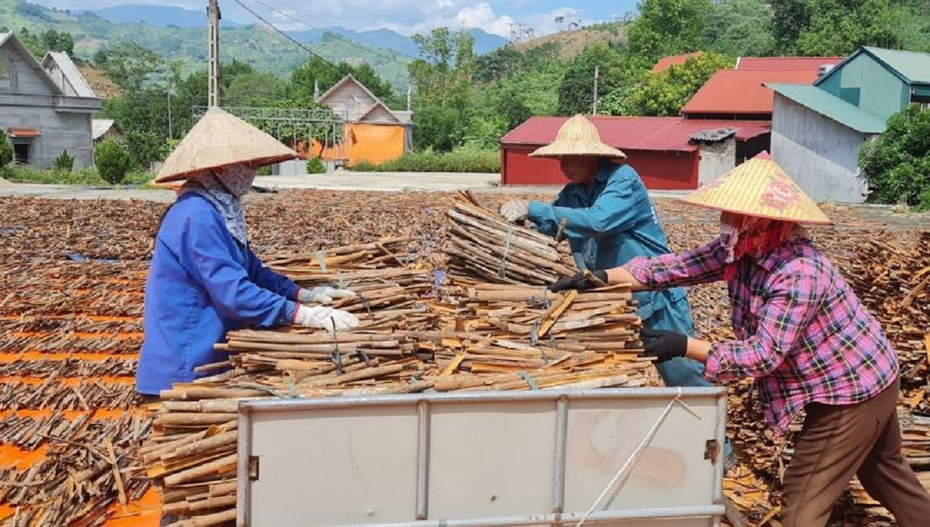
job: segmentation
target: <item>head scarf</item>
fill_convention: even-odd
[[[721,239],[727,251],[724,279],[729,280],[734,279],[736,272],[736,265],[743,257],[748,256],[754,259],[758,259],[784,243],[792,240],[809,238],[807,231],[799,224],[725,212],[721,217]]]
[[[195,193],[202,196],[212,203],[223,218],[226,225],[232,236],[244,247],[248,245],[245,220],[241,201],[241,197],[249,191],[256,174],[256,170],[244,164],[235,164],[190,178],[178,192],[179,197],[189,193]]]

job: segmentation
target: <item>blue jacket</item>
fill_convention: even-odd
[[[297,305],[289,299],[296,299],[298,286],[290,280],[266,268],[248,247],[243,247],[231,236],[222,217],[212,204],[199,195],[191,193],[180,197],[167,213],[158,233],[145,291],[144,336],[137,372],[137,391],[143,394],[155,395],[177,382],[189,382],[199,376],[194,371],[195,367],[227,359],[226,353],[214,351],[214,344],[222,341],[226,333],[249,325],[269,326],[291,320]]]
[[[622,266],[635,256],[653,257],[670,252],[665,234],[660,225],[644,184],[634,169],[628,165],[619,165],[608,160],[601,160],[594,182],[590,185],[567,184],[553,204],[530,202],[529,216],[540,232],[555,237],[563,217],[568,221],[564,233],[568,239],[580,269],[602,270]],[[639,292],[634,295],[638,303],[638,314],[649,328],[671,330],[692,334],[694,329],[684,289],[676,288],[665,291]]]

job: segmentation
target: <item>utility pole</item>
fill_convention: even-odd
[[[593,99],[593,115],[597,115],[598,111],[598,92],[599,70],[599,66],[595,66],[594,78]]]
[[[208,9],[207,9],[209,32],[209,59],[208,74],[209,78],[208,91],[208,107],[219,107],[219,78],[220,74],[219,67],[219,21],[221,17],[218,4],[218,0],[208,0]]]
[[[412,110],[412,84],[410,84],[409,86],[408,84],[407,97],[407,108],[406,108],[408,112]]]

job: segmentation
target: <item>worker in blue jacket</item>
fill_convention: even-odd
[[[145,289],[144,336],[137,372],[137,391],[145,396],[155,396],[178,382],[190,382],[199,376],[196,367],[226,360],[226,353],[214,350],[214,345],[223,340],[227,332],[249,326],[263,327],[292,324],[335,331],[357,326],[359,322],[352,314],[321,305],[309,307],[303,304],[329,304],[333,298],[355,296],[352,291],[323,287],[305,289],[264,266],[248,245],[241,197],[248,192],[255,177],[255,164],[294,157],[294,152],[249,124],[214,108],[203,117],[166,162],[156,182],[161,183],[186,178],[176,201],[165,213],[157,231],[153,257]],[[212,149],[205,146],[213,143],[223,144],[226,148]]]
[[[643,182],[633,168],[625,164],[617,164],[610,160],[626,158],[623,152],[601,142],[597,129],[589,120],[579,114],[567,121],[559,130],[556,141],[529,154],[534,157],[558,157],[564,175],[570,181],[552,204],[534,201],[510,200],[499,211],[511,222],[528,218],[540,232],[555,237],[560,230],[569,242],[579,269],[600,272],[624,264],[636,256],[653,257],[670,252],[667,241]],[[668,330],[691,335],[694,330],[689,304],[684,289],[677,288],[663,291],[634,293],[638,305],[637,312],[646,328]],[[670,386],[711,386],[702,376],[703,365],[691,359],[679,358],[656,365],[666,384]],[[581,274],[558,281],[550,286],[553,291],[594,287]]]

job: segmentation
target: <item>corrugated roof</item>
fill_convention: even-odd
[[[912,83],[930,84],[930,54],[918,52],[893,50],[871,47],[864,47],[865,50],[887,65],[895,70]]]
[[[769,123],[762,121],[705,120],[689,120],[676,117],[616,117],[597,116],[589,118],[598,130],[602,141],[611,146],[623,150],[691,152],[697,150],[698,146],[690,142],[691,136],[701,131],[725,128],[737,128],[737,139],[746,139],[769,131]],[[501,145],[516,145],[539,146],[548,144],[554,140],[558,130],[568,117],[533,117],[504,136],[501,140]],[[740,136],[744,129],[747,135]]]
[[[712,114],[733,115],[737,114],[764,115],[772,113],[774,96],[772,91],[765,87],[763,83],[812,83],[817,77],[817,71],[783,71],[719,70],[701,88],[682,110],[682,114]]]
[[[771,89],[783,96],[847,127],[860,132],[873,134],[882,133],[886,126],[883,120],[825,91],[814,86],[790,84],[767,84]]]
[[[841,62],[844,57],[740,57],[737,62],[736,69],[747,71],[810,71],[817,72],[821,65],[835,65]]]
[[[95,94],[79,71],[74,63],[67,53],[50,51],[42,61],[43,68],[47,70],[49,61],[53,62],[57,65],[65,79],[72,88],[78,97],[97,98]]]
[[[667,69],[671,66],[684,64],[689,59],[701,55],[701,51],[694,52],[678,55],[664,57],[658,60],[658,61],[653,67],[651,71],[653,73],[658,73]]]

